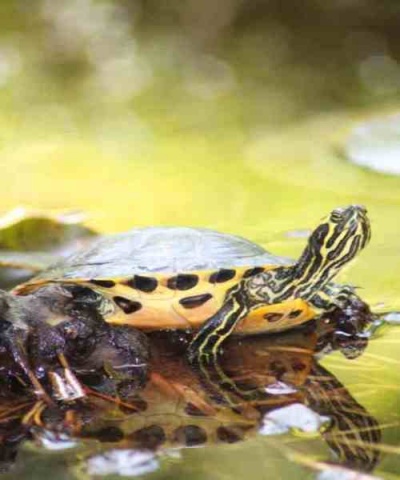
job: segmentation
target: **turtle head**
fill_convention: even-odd
[[[317,228],[323,227],[327,232],[325,237],[321,241],[321,247],[330,259],[344,258],[346,263],[356,256],[366,245],[370,239],[371,235],[371,230],[366,208],[360,205],[350,205],[350,206],[334,209],[322,225]],[[327,224],[327,228],[322,226]]]
[[[371,235],[370,224],[365,207],[357,205],[351,205],[346,207],[334,209],[318,226],[311,234],[307,245],[295,267],[295,278],[300,296],[306,299],[311,297],[327,283],[334,278],[341,268],[353,259],[367,244]]]

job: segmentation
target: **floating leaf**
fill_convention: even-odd
[[[94,231],[82,225],[83,215],[74,212],[60,215],[54,215],[39,211],[29,210],[21,208],[17,208],[0,218],[0,250],[25,251],[58,251],[62,254],[63,250],[71,247],[71,244],[77,246],[85,240],[96,235]]]
[[[34,274],[42,270],[78,249],[86,245],[96,236],[95,232],[82,224],[84,217],[80,212],[69,212],[57,215],[39,211],[17,208],[0,218],[0,287],[8,288],[27,279]]]

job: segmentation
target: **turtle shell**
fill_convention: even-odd
[[[79,284],[94,289],[102,294],[106,303],[103,309],[106,320],[112,323],[123,323],[146,329],[197,327],[213,315],[222,305],[226,292],[244,277],[249,277],[271,268],[292,263],[289,259],[272,255],[259,245],[240,237],[207,229],[180,227],[152,227],[135,229],[123,234],[105,236],[93,242],[90,247],[80,250],[65,260],[46,270],[13,291],[23,295],[34,291],[48,283]],[[304,322],[303,313],[308,318],[313,315],[303,302],[299,299],[291,302],[288,314],[294,310],[301,313],[295,324]],[[274,322],[282,319],[282,314],[278,312],[279,318],[275,314],[277,309],[262,311],[261,330],[265,329],[265,314]],[[258,321],[239,328],[246,330],[253,328],[257,331],[260,327]],[[282,321],[275,325],[280,328]]]
[[[251,267],[269,264],[274,265],[289,264],[290,260],[275,256],[269,253],[262,247],[244,238],[207,229],[183,227],[150,227],[134,229],[122,234],[105,236],[95,241],[89,248],[81,250],[54,267],[47,270],[37,277],[43,279],[68,278],[105,278],[119,276],[131,276],[137,274],[142,275],[156,273],[172,274],[178,272],[212,270],[222,268]]]

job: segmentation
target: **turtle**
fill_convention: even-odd
[[[23,330],[28,325],[39,325],[36,335],[52,353],[62,354],[63,341],[59,326],[65,323],[65,309],[72,303],[74,312],[89,305],[113,328],[128,326],[145,331],[168,329],[190,330],[196,332],[187,350],[189,361],[207,363],[216,357],[223,341],[233,333],[243,335],[277,332],[296,327],[324,313],[339,309],[344,313],[344,320],[365,322],[369,315],[369,309],[350,286],[333,284],[332,278],[364,248],[370,239],[370,224],[365,207],[356,205],[334,209],[311,234],[304,250],[297,262],[268,253],[263,247],[243,238],[207,229],[183,227],[151,227],[135,229],[125,233],[102,237],[8,293],[2,292],[0,314],[8,325],[8,344],[20,363],[23,356],[16,348],[12,332]],[[48,340],[54,332],[58,328],[53,349]],[[68,324],[74,315],[68,312]]]

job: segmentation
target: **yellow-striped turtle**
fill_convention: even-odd
[[[370,228],[366,210],[363,206],[352,205],[345,208],[337,208],[313,231],[299,260],[294,263],[286,259],[269,254],[262,247],[242,238],[205,229],[169,227],[136,229],[124,234],[99,238],[90,248],[83,249],[14,290],[12,297],[4,292],[0,300],[7,305],[7,320],[14,325],[37,322],[38,316],[51,327],[58,327],[65,318],[66,298],[73,296],[74,307],[68,315],[70,321],[80,306],[94,305],[109,324],[129,325],[141,329],[193,328],[198,331],[189,348],[189,358],[207,360],[215,355],[222,341],[234,331],[239,334],[274,332],[292,328],[309,320],[318,314],[340,308],[356,315],[369,310],[350,287],[333,284],[331,280],[345,264],[352,260],[367,243],[370,237]],[[49,348],[47,339],[51,332],[45,330],[42,344]],[[23,303],[25,311],[25,321],[20,320]]]
[[[365,208],[357,206],[336,209],[314,230],[300,259],[295,263],[287,259],[269,254],[262,247],[242,238],[205,229],[170,227],[136,229],[124,234],[104,237],[89,248],[80,251],[62,263],[51,268],[14,291],[20,295],[37,292],[52,283],[80,285],[102,294],[100,309],[109,323],[128,324],[144,330],[175,328],[201,328],[190,350],[213,351],[234,329],[241,334],[279,331],[299,325],[322,311],[350,305],[355,296],[351,289],[329,283],[339,270],[357,255],[370,239],[370,228]]]

